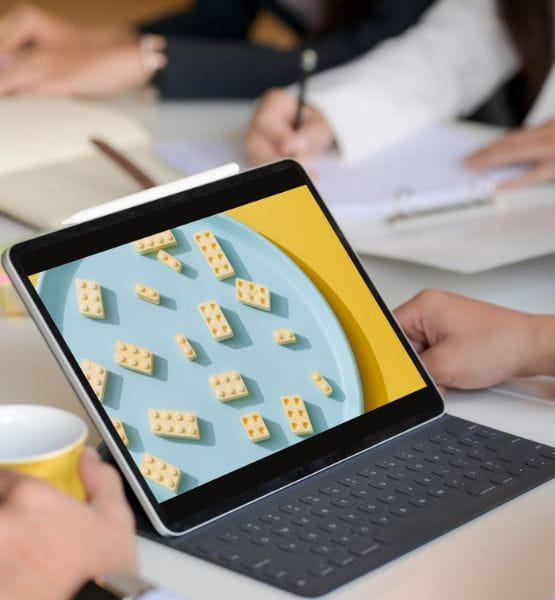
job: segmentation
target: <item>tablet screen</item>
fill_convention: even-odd
[[[172,500],[297,445],[302,445],[332,429],[425,388],[425,380],[317,199],[306,184],[246,203],[234,198],[234,207],[188,221],[185,212],[182,221],[131,240],[40,271],[36,291],[100,404],[156,501],[168,504]]]

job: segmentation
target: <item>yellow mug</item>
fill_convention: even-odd
[[[37,405],[0,405],[0,469],[9,468],[46,481],[62,491],[80,500],[85,500],[85,490],[79,474],[79,461],[88,433],[87,425],[78,417],[68,412],[52,407]]]

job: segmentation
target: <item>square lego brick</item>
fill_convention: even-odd
[[[178,489],[182,474],[180,470],[172,464],[161,459],[149,453],[144,453],[140,467],[140,471],[145,477],[158,484],[174,492]]]
[[[200,439],[200,434],[197,419],[193,413],[154,408],[150,408],[148,412],[150,429],[155,435],[163,437],[176,438],[192,439],[196,440]]]
[[[193,361],[197,358],[197,354],[192,346],[186,337],[182,334],[179,333],[175,335],[175,340],[178,345],[187,359]]]
[[[268,288],[260,284],[239,278],[236,278],[236,298],[242,303],[261,310],[270,311],[271,309],[271,295]]]
[[[290,329],[278,329],[272,331],[273,337],[277,344],[282,345],[296,344],[296,337],[294,332]]]
[[[149,376],[153,374],[153,357],[152,352],[145,348],[118,340],[115,344],[115,359],[118,365],[124,368],[132,370]]]
[[[171,230],[167,230],[138,240],[133,243],[134,248],[142,255],[153,252],[156,252],[163,249],[174,246],[177,244],[176,240]]]
[[[86,317],[97,319],[105,319],[105,314],[102,296],[102,290],[100,285],[97,281],[81,279],[76,279],[75,282],[77,301],[80,314]]]
[[[234,333],[226,319],[221,308],[216,301],[211,301],[197,305],[198,309],[210,333],[215,340],[222,341],[234,337]]]
[[[240,419],[244,429],[249,439],[254,442],[260,442],[268,439],[272,436],[267,428],[263,418],[258,412],[242,415]]]
[[[329,396],[333,393],[333,389],[331,385],[327,381],[320,373],[316,371],[312,371],[310,374],[310,378],[319,390],[327,396]]]
[[[302,397],[298,396],[285,396],[280,399],[291,430],[295,435],[308,435],[313,433],[313,428]]]
[[[249,391],[240,374],[238,371],[231,371],[215,374],[209,377],[209,383],[217,399],[224,402],[249,396]]]
[[[125,446],[129,446],[129,442],[127,434],[123,423],[120,419],[116,418],[110,418],[120,438]]]
[[[108,373],[107,369],[103,366],[87,359],[81,360],[81,368],[93,390],[98,399],[102,402],[104,398],[106,386],[107,385]]]
[[[182,271],[183,264],[180,260],[169,254],[163,250],[159,250],[157,253],[157,258],[160,262],[173,270],[178,273]]]
[[[234,269],[231,264],[214,235],[210,230],[205,230],[194,235],[194,239],[207,262],[214,276],[220,280],[226,279],[235,275]]]
[[[158,305],[160,304],[160,293],[154,288],[141,283],[136,283],[134,287],[135,292],[139,298],[148,302]]]

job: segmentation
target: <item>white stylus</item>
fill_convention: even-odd
[[[238,163],[229,163],[219,167],[192,175],[175,181],[160,185],[90,208],[80,211],[62,221],[62,225],[73,225],[87,221],[164,197],[228,177],[236,174],[240,171]]]

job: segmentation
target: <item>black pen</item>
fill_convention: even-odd
[[[311,49],[306,49],[301,53],[299,67],[299,76],[298,83],[299,85],[297,109],[293,123],[293,129],[296,130],[300,128],[302,117],[302,111],[305,103],[306,83],[309,75],[315,71],[317,64],[318,56],[315,50]]]

